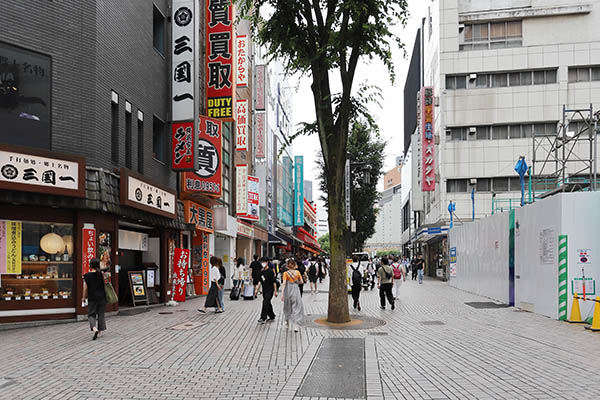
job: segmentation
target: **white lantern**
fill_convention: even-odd
[[[65,243],[62,237],[55,233],[51,232],[43,236],[40,241],[40,246],[42,250],[46,253],[51,254],[61,253],[64,251]]]

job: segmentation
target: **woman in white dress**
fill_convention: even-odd
[[[283,272],[282,296],[282,300],[284,303],[284,309],[283,307],[284,316],[287,326],[292,328],[295,333],[299,331],[298,323],[300,322],[304,315],[302,298],[300,292],[299,285],[304,283],[302,275],[297,269],[298,268],[296,263],[292,258],[287,263],[287,271]]]

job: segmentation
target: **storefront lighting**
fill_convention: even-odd
[[[42,237],[40,241],[40,246],[43,251],[48,254],[55,254],[64,251],[65,243],[62,237],[57,234],[53,232],[50,232]]]

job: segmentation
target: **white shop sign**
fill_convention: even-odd
[[[173,20],[171,25],[172,29],[171,42],[172,56],[171,60],[172,104],[172,120],[177,121],[194,120],[195,116],[194,110],[195,99],[196,71],[197,41],[196,32],[199,32],[198,26],[199,21],[196,15],[196,0],[173,0]]]
[[[59,189],[64,189],[77,191],[79,186],[79,164],[75,162],[20,153],[0,150],[0,181],[15,184],[33,185],[44,187]]]
[[[148,234],[125,230],[119,229],[118,233],[119,237],[119,249],[125,250],[148,251]]]
[[[133,203],[159,211],[175,215],[175,211],[176,199],[174,194],[130,176],[128,176],[128,200]]]

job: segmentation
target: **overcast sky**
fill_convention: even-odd
[[[361,82],[367,82],[372,85],[377,85],[382,91],[383,96],[382,109],[374,104],[369,111],[376,117],[383,137],[387,142],[384,172],[394,167],[395,157],[401,155],[403,148],[403,90],[416,33],[421,24],[421,19],[427,15],[427,8],[430,2],[422,0],[408,0],[410,17],[405,28],[399,26],[395,27],[395,32],[401,37],[406,47],[406,58],[403,52],[395,47],[393,54],[396,73],[396,82],[392,85],[386,68],[380,60],[369,63],[365,60],[361,60],[356,75],[353,87],[358,88]],[[320,218],[327,216],[323,211],[323,205],[319,198],[322,194],[318,189],[317,177],[319,172],[316,163],[317,156],[320,152],[319,138],[315,135],[310,137],[299,137],[294,141],[293,146],[295,155],[303,155],[305,179],[313,181],[313,198],[317,203]],[[298,87],[297,91],[293,93],[293,116],[294,126],[302,122],[311,122],[316,119],[312,94],[310,87],[310,78],[306,77],[301,78],[291,77],[290,82],[291,86]],[[382,180],[378,185],[382,189]]]

